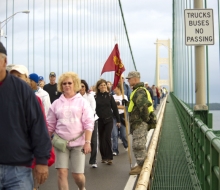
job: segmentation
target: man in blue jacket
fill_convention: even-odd
[[[33,181],[31,165],[34,157],[36,158],[35,177],[40,184],[44,183],[48,176],[48,170],[47,161],[50,156],[51,144],[46,125],[41,109],[34,93],[26,83],[18,78],[11,75],[6,71],[7,59],[7,52],[0,41],[0,189],[9,190],[13,189],[20,190],[33,190]]]

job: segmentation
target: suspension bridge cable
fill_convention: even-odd
[[[122,19],[123,19],[124,27],[127,38],[128,43],[130,50],[130,52],[132,57],[133,63],[135,70],[137,70],[133,55],[131,47],[129,38],[127,30],[125,21],[122,8],[121,3],[121,2],[122,1],[118,0],[121,13]]]

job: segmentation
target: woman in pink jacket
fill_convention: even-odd
[[[88,103],[81,95],[76,93],[81,89],[81,82],[77,74],[70,72],[66,72],[60,76],[57,87],[59,91],[63,93],[60,98],[54,101],[49,110],[47,118],[49,132],[52,137],[53,133],[59,136],[59,137],[68,141],[67,146],[65,151],[63,152],[59,150],[55,147],[56,158],[55,163],[55,167],[58,173],[58,186],[59,190],[68,190],[68,179],[69,159],[70,161],[70,167],[72,175],[77,185],[80,190],[85,190],[85,178],[84,174],[85,162],[85,154],[90,153],[91,149],[90,142],[91,144],[91,135],[93,130],[94,124],[94,113],[90,107]]]

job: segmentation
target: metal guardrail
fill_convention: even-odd
[[[196,171],[202,188],[204,190],[216,190],[220,189],[220,177],[219,173],[220,163],[220,131],[216,131],[211,129],[206,125],[199,119],[194,117],[194,113],[185,103],[180,100],[172,93],[170,93],[179,116],[187,143],[191,157],[192,157],[193,162],[192,164]]]

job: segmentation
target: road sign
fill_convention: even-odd
[[[185,15],[185,44],[190,46],[195,45],[214,45],[214,34],[213,9],[185,9],[184,13]]]

